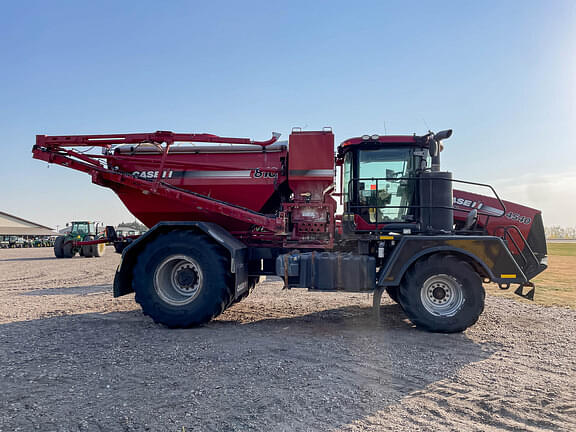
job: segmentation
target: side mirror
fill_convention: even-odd
[[[434,135],[435,140],[438,141],[439,141],[450,138],[453,132],[450,128],[449,130],[447,130],[441,131],[435,134]]]

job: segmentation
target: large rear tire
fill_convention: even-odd
[[[428,331],[446,333],[460,332],[473,325],[478,319],[484,308],[485,294],[480,277],[468,263],[451,255],[435,254],[418,261],[409,269],[404,278],[399,291],[399,301],[410,320],[417,326]]]
[[[229,262],[222,250],[203,235],[186,231],[173,231],[159,236],[148,244],[139,255],[134,270],[132,283],[135,293],[135,301],[141,305],[143,312],[157,322],[172,328],[190,327],[206,323],[223,312],[230,302],[231,293],[231,275],[229,271]]]
[[[60,236],[56,238],[54,245],[54,253],[57,258],[62,258],[64,257],[63,252],[63,247],[64,237]]]
[[[64,237],[60,236],[61,237],[57,237],[55,242],[54,243],[54,256],[57,258],[64,258],[64,252],[62,249],[62,245],[64,242]]]

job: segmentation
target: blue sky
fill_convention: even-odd
[[[576,122],[576,1],[551,1],[347,1],[237,2],[151,1],[95,2],[55,1],[3,2],[0,35],[0,129],[2,133],[2,168],[0,176],[0,210],[53,226],[74,219],[95,219],[110,224],[132,218],[112,192],[94,185],[86,175],[31,159],[30,150],[36,134],[67,134],[156,131],[202,132],[265,139],[275,130],[287,136],[294,125],[311,130],[331,125],[338,141],[367,133],[422,134],[428,130],[455,129],[443,155],[443,165],[459,178],[493,183],[504,198],[542,209],[546,225],[576,226],[576,172],[572,139]]]

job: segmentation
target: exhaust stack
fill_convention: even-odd
[[[440,172],[440,153],[443,148],[441,141],[451,137],[453,131],[450,129],[448,130],[441,131],[435,134],[430,133],[429,138],[429,150],[431,158],[431,170],[434,172]]]

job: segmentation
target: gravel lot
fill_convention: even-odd
[[[380,326],[370,319],[371,297],[357,294],[310,293],[304,290],[281,291],[277,282],[262,282],[250,297],[204,327],[185,330],[166,330],[141,314],[131,295],[113,300],[110,285],[119,257],[110,248],[102,259],[54,259],[51,249],[0,250],[0,431],[98,431],[283,431],[334,430],[351,431],[484,430],[576,431],[576,310],[521,304],[504,298],[487,297],[486,311],[476,326],[459,335],[428,334],[412,328],[399,307],[384,297]]]

